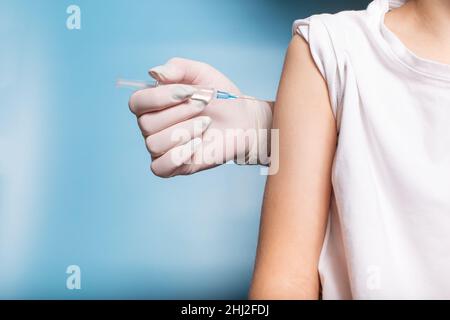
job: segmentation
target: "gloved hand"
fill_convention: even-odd
[[[137,116],[139,126],[145,138],[145,142],[152,159],[151,169],[154,174],[161,177],[167,177],[190,174],[234,160],[241,164],[246,163],[268,164],[267,156],[262,159],[258,154],[268,155],[270,151],[270,132],[272,121],[272,106],[270,102],[247,100],[215,100],[203,99],[202,93],[197,86],[221,90],[240,95],[240,90],[224,75],[212,67],[204,63],[180,58],[173,58],[164,65],[153,68],[148,73],[159,82],[160,86],[135,92],[131,97],[129,103],[130,110]]]

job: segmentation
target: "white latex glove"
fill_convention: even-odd
[[[270,131],[272,123],[272,107],[270,102],[247,100],[203,100],[194,100],[199,94],[199,88],[191,85],[213,88],[240,95],[240,90],[224,75],[212,67],[204,63],[180,58],[173,58],[164,65],[153,68],[148,73],[162,84],[157,87],[137,91],[130,97],[129,108],[138,117],[138,124],[145,138],[146,146],[152,157],[151,171],[159,177],[167,177],[190,174],[234,160],[241,164],[250,163],[268,164],[268,158],[259,156],[262,149],[264,155],[270,154]],[[235,132],[241,138],[247,133],[246,143],[236,143]]]

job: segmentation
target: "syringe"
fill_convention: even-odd
[[[236,95],[222,90],[218,90],[214,88],[207,87],[203,86],[193,85],[191,86],[198,88],[198,91],[193,94],[190,98],[196,100],[209,100],[212,98],[224,100],[245,99],[247,100],[264,101],[253,97],[241,95]],[[153,88],[157,87],[161,85],[158,81],[146,81],[136,80],[118,79],[116,82],[116,86],[119,87],[130,88],[136,90],[140,90],[149,88]]]

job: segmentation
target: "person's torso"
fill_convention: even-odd
[[[450,298],[450,66],[421,59],[408,50],[384,25],[384,16],[390,5],[396,5],[394,1],[376,0],[364,11],[343,12],[336,15],[312,16],[310,21],[319,20],[328,44],[335,51],[330,55],[312,47],[313,55],[327,81],[339,130],[338,144],[333,167],[333,197],[327,234],[321,256],[320,267],[324,298]],[[311,46],[321,46],[321,40],[313,39],[322,33],[315,34],[311,24],[309,38]]]

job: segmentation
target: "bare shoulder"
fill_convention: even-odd
[[[287,51],[285,62],[285,66],[290,66],[292,70],[290,71],[299,73],[303,78],[306,76],[310,76],[314,78],[314,74],[317,79],[321,78],[320,72],[316,65],[311,53],[310,49],[309,44],[304,38],[298,35],[293,36]],[[285,69],[286,73],[290,70]]]
[[[302,64],[305,66],[309,66],[311,70],[310,71],[315,69],[315,64],[312,56],[310,50],[308,42],[302,37],[298,35],[294,35],[292,38],[287,51],[285,63],[285,66],[289,64]]]
[[[318,99],[328,101],[329,94],[326,82],[315,63],[308,43],[302,36],[294,35],[287,50],[279,92],[279,98],[282,100],[289,99],[294,102],[299,95],[303,96],[303,101],[298,101],[296,110],[301,105],[306,105],[305,108],[315,106]]]

